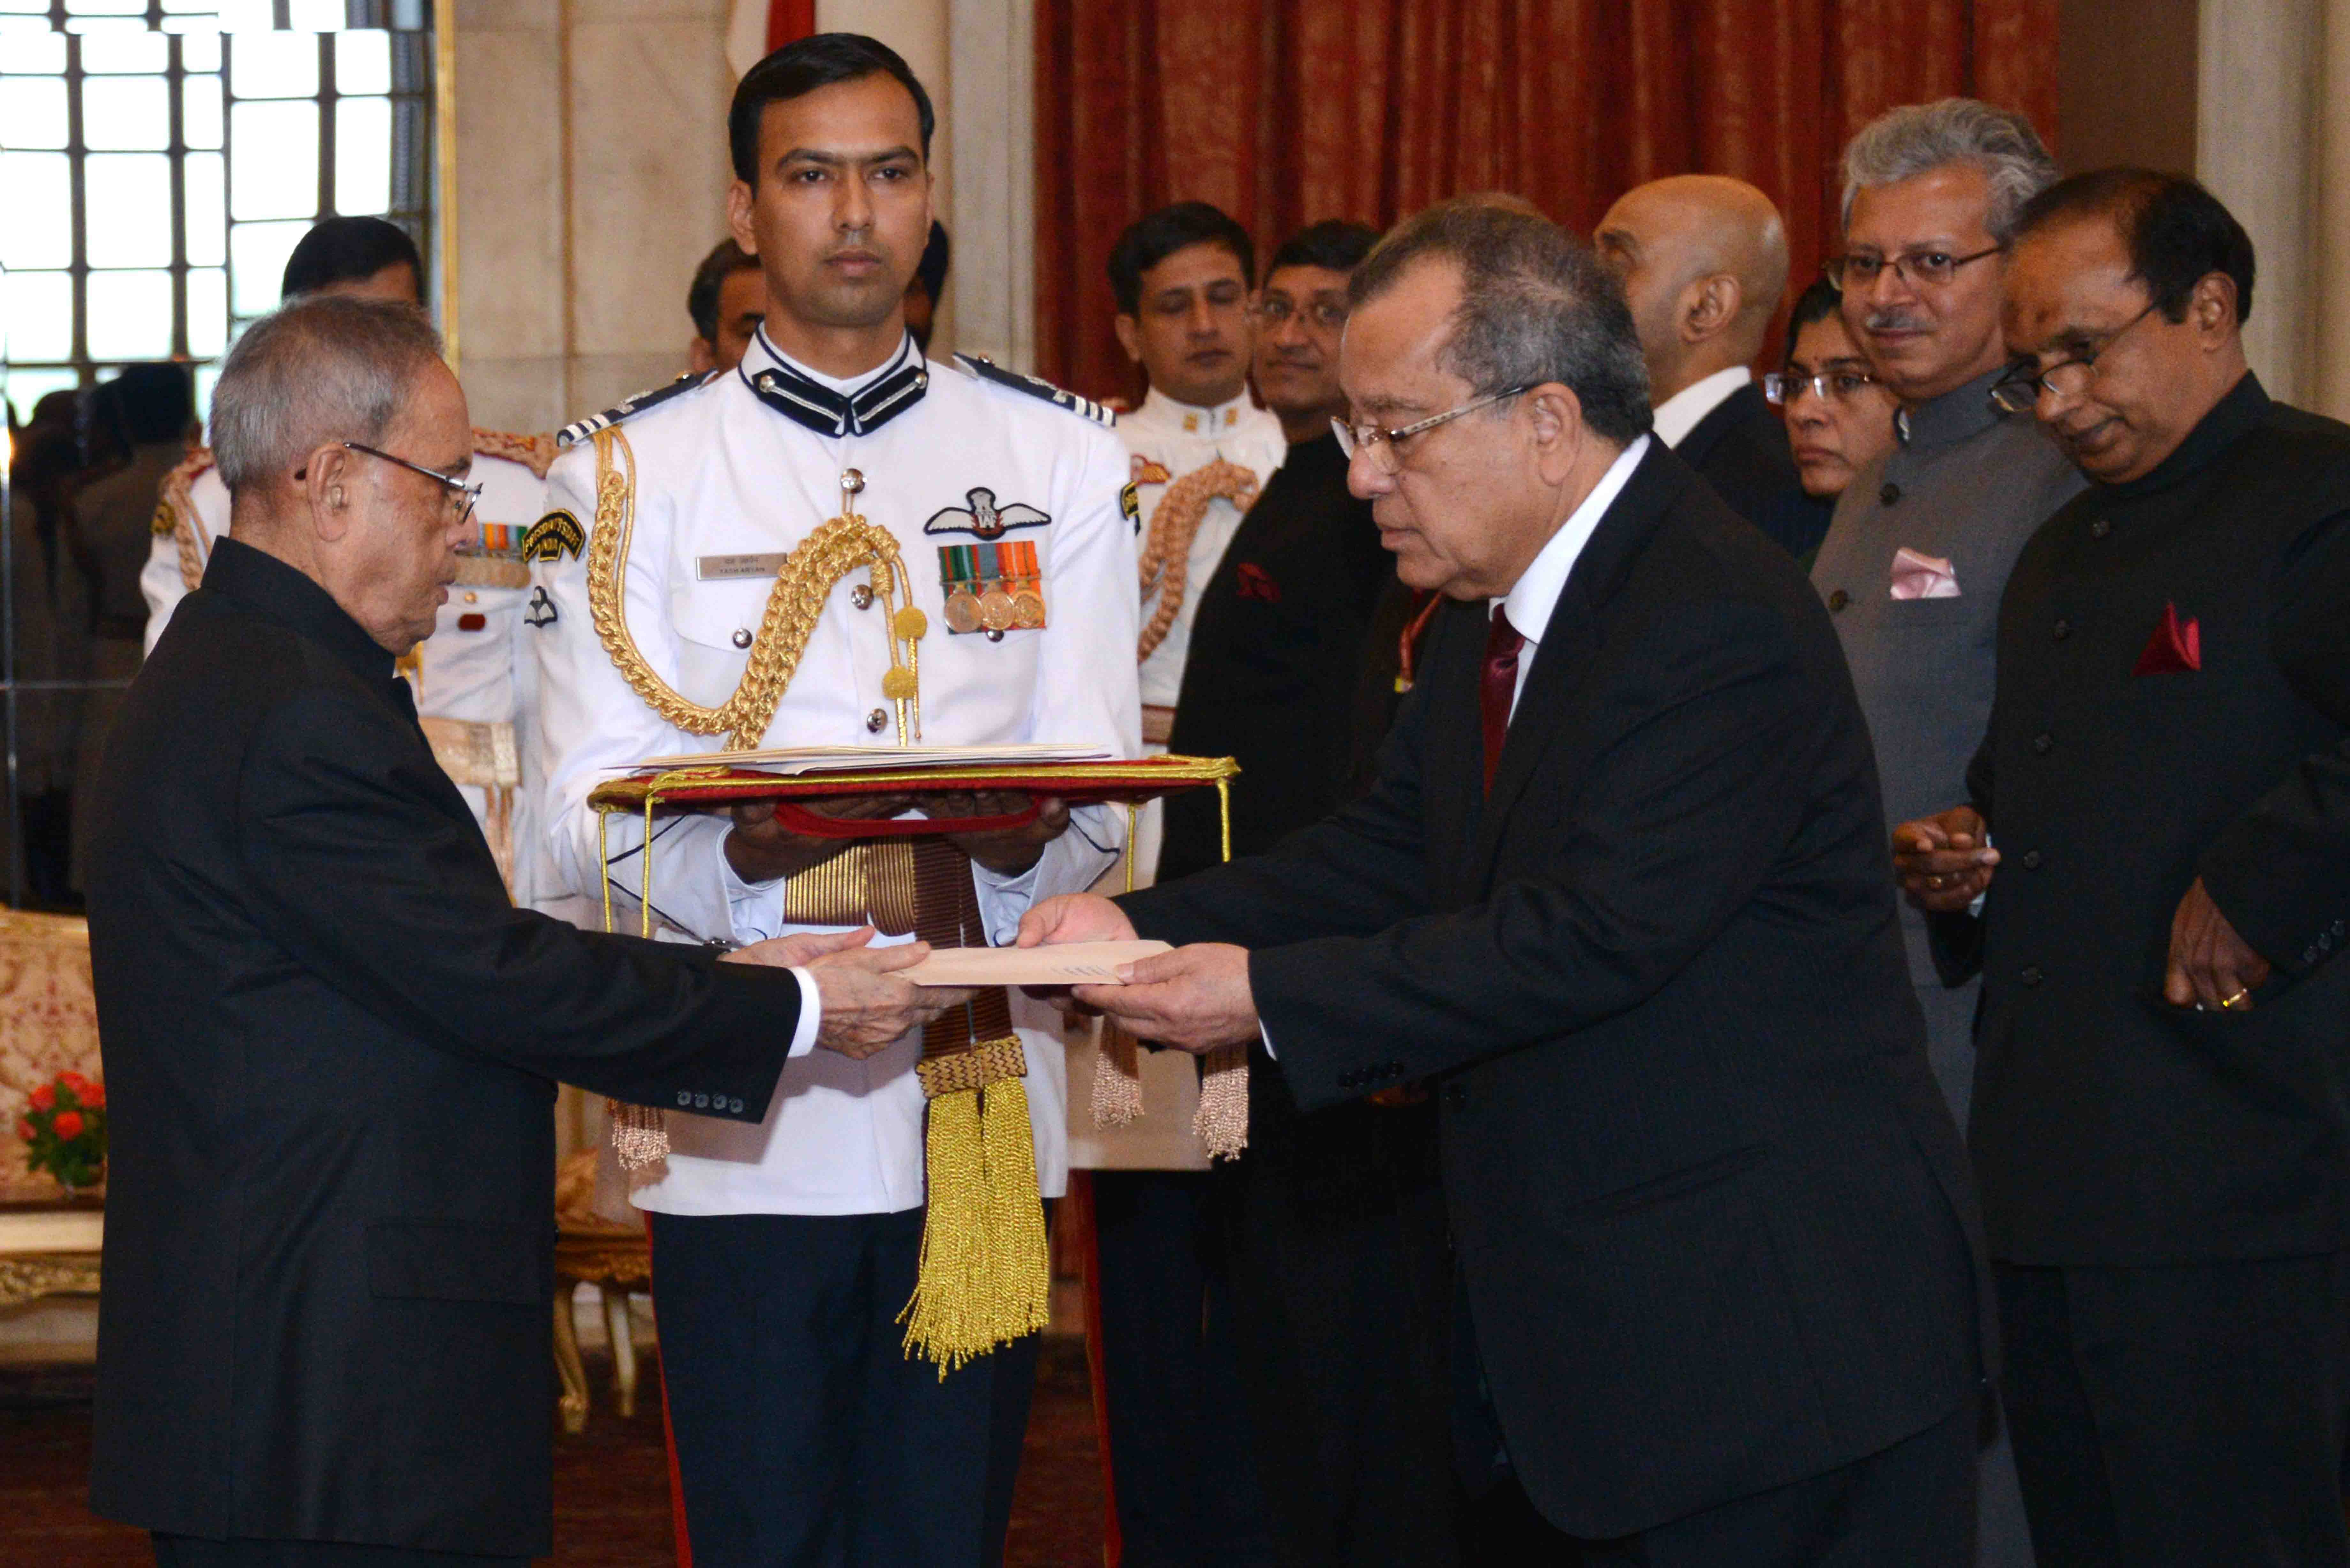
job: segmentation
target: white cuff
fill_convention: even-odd
[[[1037,887],[1045,858],[1052,851],[1049,844],[1031,867],[1015,876],[993,871],[975,860],[972,863],[975,890],[984,929],[994,946],[1010,946],[1016,939],[1020,919],[1036,900]]]
[[[746,882],[733,869],[724,847],[732,830],[713,838],[720,885],[733,940],[745,945],[782,934],[783,877],[757,883]],[[805,990],[811,998],[814,992],[813,981],[804,980]]]
[[[1261,1020],[1260,1024],[1260,1038],[1269,1058],[1277,1060],[1277,1054],[1271,1041],[1268,1029]]]
[[[787,1054],[789,1057],[795,1058],[808,1054],[815,1048],[821,1023],[821,999],[818,985],[811,971],[807,968],[793,967],[790,971],[798,982],[801,1002],[798,1018]]]

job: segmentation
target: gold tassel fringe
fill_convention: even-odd
[[[668,1157],[671,1147],[661,1109],[607,1099],[610,1142],[619,1166],[632,1177],[663,1164]]]
[[[897,1319],[906,1325],[905,1352],[936,1363],[941,1379],[965,1363],[1045,1326],[1049,1317],[1050,1273],[1024,1077],[1024,1054],[1016,1035],[922,1062],[918,1068],[929,1098],[926,1145],[927,1208],[915,1293]]]
[[[1143,1115],[1141,1073],[1137,1039],[1108,1019],[1103,1019],[1098,1029],[1092,1089],[1092,1119],[1097,1127],[1126,1127]]]
[[[1193,1127],[1212,1159],[1235,1159],[1248,1146],[1249,1079],[1248,1049],[1244,1044],[1222,1046],[1206,1054]]]

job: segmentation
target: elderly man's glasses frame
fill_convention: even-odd
[[[2153,302],[2093,346],[2041,370],[2035,370],[2031,358],[2018,360],[1990,389],[1989,397],[1995,407],[2010,413],[2030,413],[2045,389],[2077,398],[2085,393],[2095,379],[2095,367],[2099,358],[2125,335],[2158,309],[2158,302]]]
[[[1331,425],[1343,454],[1350,462],[1359,452],[1367,455],[1374,468],[1388,475],[1399,472],[1400,459],[1397,448],[1399,442],[1476,410],[1525,393],[1531,387],[1518,386],[1482,397],[1399,429],[1384,429],[1375,426],[1354,427],[1341,417],[1333,416]]]
[[[1831,285],[1841,293],[1849,287],[1868,288],[1887,267],[1906,282],[1938,288],[1949,286],[1962,267],[2002,253],[2007,247],[1997,244],[1962,256],[1934,249],[1913,250],[1889,258],[1866,252],[1829,258],[1822,268]]]
[[[445,490],[458,508],[459,524],[469,521],[484,487],[480,482],[470,483],[459,477],[430,469],[408,460],[363,443],[345,440],[339,443],[344,448],[376,457],[432,480]]]
[[[1801,375],[1793,372],[1767,373],[1762,379],[1766,400],[1774,405],[1790,407],[1807,391],[1827,401],[1846,402],[1866,388],[1879,384],[1877,379],[1867,373],[1846,370]]]

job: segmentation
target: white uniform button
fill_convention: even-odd
[[[888,716],[884,709],[876,708],[868,714],[866,721],[866,727],[869,732],[879,733],[884,729],[888,722]]]
[[[860,493],[866,483],[860,471],[855,468],[849,468],[843,471],[839,480],[843,490],[849,494]]]
[[[753,643],[753,633],[746,628],[737,628],[732,635],[733,645],[739,649],[748,649]]]
[[[855,607],[860,611],[868,609],[874,601],[874,591],[869,585],[858,585],[852,591],[851,599]]]

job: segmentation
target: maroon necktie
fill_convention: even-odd
[[[1492,617],[1481,685],[1481,700],[1485,789],[1490,791],[1506,734],[1515,694],[1519,657],[1525,639],[1511,624],[1503,607],[1497,605]]]

